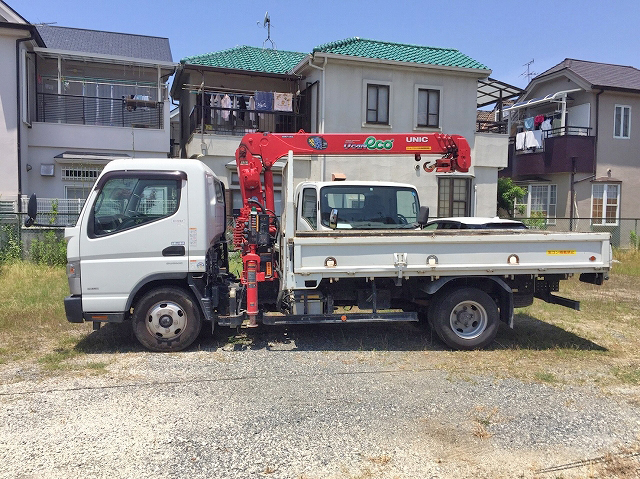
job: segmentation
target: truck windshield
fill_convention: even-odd
[[[333,185],[321,187],[320,194],[321,224],[328,227],[331,210],[337,210],[338,214],[337,229],[382,229],[405,228],[413,227],[416,221],[420,206],[416,190],[410,187],[359,185]]]

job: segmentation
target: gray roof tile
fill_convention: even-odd
[[[571,71],[586,81],[593,87],[618,88],[636,90],[640,90],[640,70],[630,66],[617,65],[585,61],[573,59],[565,59],[564,61],[544,72],[535,78],[540,78],[558,72],[565,70]]]
[[[172,56],[168,38],[166,38],[83,29],[44,25],[37,25],[37,29],[48,48],[62,50],[133,58],[166,62],[172,62]]]

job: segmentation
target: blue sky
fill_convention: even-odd
[[[62,26],[169,37],[174,61],[189,56],[226,49],[239,45],[261,46],[268,35],[262,24],[265,12],[269,11],[272,24],[271,36],[278,49],[309,52],[317,45],[353,36],[395,42],[455,48],[493,69],[492,77],[522,87],[526,86],[525,64],[533,59],[531,70],[540,73],[567,58],[628,65],[640,68],[640,0],[595,1],[591,0],[534,0],[530,2],[501,0],[467,1],[369,0],[263,1],[127,0],[65,0],[61,2],[48,0],[6,0],[11,7],[32,23],[54,22]]]

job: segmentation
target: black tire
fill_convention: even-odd
[[[139,342],[148,349],[153,351],[164,352],[180,351],[191,345],[199,335],[202,325],[201,314],[191,295],[182,289],[165,287],[148,291],[135,305],[132,319],[134,333]]]
[[[457,289],[437,295],[429,309],[429,320],[433,328],[444,343],[453,349],[464,350],[481,349],[491,344],[495,337],[499,326],[499,317],[498,308],[494,300],[486,293],[476,288],[470,288]]]

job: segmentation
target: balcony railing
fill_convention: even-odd
[[[579,136],[584,137],[591,136],[591,132],[592,128],[588,127],[566,126],[547,130],[537,130],[531,131],[529,136],[526,136],[527,132],[518,133],[518,136],[512,138],[509,140],[515,144],[516,154],[527,154],[545,151],[545,142],[549,139],[564,136]]]
[[[476,132],[483,133],[493,133],[506,134],[507,132],[508,122],[506,121],[501,122],[491,121],[482,121],[478,120],[477,125]]]
[[[164,103],[147,100],[146,97],[136,96],[123,97],[119,99],[59,94],[37,93],[36,110],[36,122],[75,124],[87,125],[163,129]]]
[[[293,133],[303,129],[310,132],[310,119],[308,114],[279,111],[264,111],[203,106],[195,106],[190,113],[190,133],[213,133],[225,135],[236,135],[241,136],[245,134],[260,131],[279,133]]]

